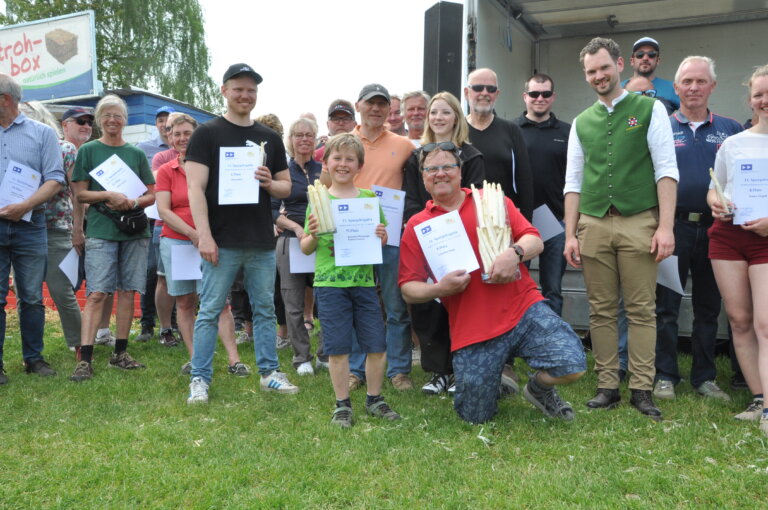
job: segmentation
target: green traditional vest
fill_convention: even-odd
[[[652,114],[654,99],[630,93],[619,102],[611,113],[599,101],[579,115],[576,122],[577,133],[584,152],[584,168],[580,199],[580,213],[602,218],[612,204],[623,216],[630,216],[658,205],[653,164],[647,142],[647,134]]]

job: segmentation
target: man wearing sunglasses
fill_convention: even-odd
[[[506,196],[510,198],[520,210],[527,220],[532,221],[533,201],[533,188],[531,170],[525,141],[520,127],[514,123],[501,118],[495,114],[494,106],[500,92],[496,73],[489,68],[474,70],[468,77],[464,93],[470,112],[466,119],[469,125],[469,140],[484,156],[486,176],[487,181],[500,184]]]
[[[521,127],[526,143],[533,175],[534,208],[546,205],[562,225],[564,206],[563,190],[565,177],[567,147],[570,128],[570,124],[560,121],[551,110],[556,97],[552,77],[538,72],[526,81],[523,94],[526,110],[515,122]],[[563,300],[561,290],[562,279],[566,268],[566,263],[563,255],[565,240],[564,232],[545,241],[543,251],[539,256],[539,279],[542,293],[547,300],[549,305],[558,315],[562,314]]]
[[[672,82],[655,76],[656,69],[661,60],[659,43],[654,39],[650,37],[643,37],[634,42],[632,53],[630,60],[630,64],[634,71],[633,77],[637,77],[641,76],[649,79],[653,84],[653,88],[655,91],[655,97],[666,99],[672,106],[674,111],[680,107],[680,100],[676,93]],[[629,80],[624,80],[621,84],[624,88]]]
[[[75,107],[67,110],[62,117],[62,129],[65,140],[73,144],[77,149],[91,138],[94,119],[93,114],[81,107]]]

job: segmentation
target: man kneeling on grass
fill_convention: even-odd
[[[307,210],[305,232],[312,234],[301,239],[301,249],[306,254],[316,253],[314,285],[319,318],[324,336],[324,352],[329,355],[329,370],[336,397],[336,405],[331,423],[344,428],[352,427],[352,409],[349,394],[349,355],[356,337],[362,351],[367,353],[365,368],[367,385],[366,411],[370,415],[388,420],[397,420],[401,417],[388,406],[381,394],[386,358],[385,329],[371,265],[336,266],[333,235],[318,235],[320,231],[318,217],[310,206]],[[331,137],[326,144],[323,158],[332,182],[328,191],[331,201],[338,199],[376,197],[372,191],[357,188],[353,181],[363,165],[365,149],[361,141],[352,134],[345,133]],[[387,239],[384,216],[380,209],[381,223],[376,226],[376,234],[384,245]]]
[[[586,369],[585,355],[579,339],[570,327],[545,302],[522,262],[536,257],[544,247],[536,229],[524,218],[508,198],[503,199],[511,230],[512,245],[495,258],[484,282],[479,269],[468,274],[465,270],[450,271],[436,283],[416,234],[422,222],[457,210],[477,260],[481,260],[477,230],[478,223],[473,191],[460,187],[460,161],[458,153],[438,149],[426,155],[420,166],[425,187],[432,197],[423,211],[413,216],[408,222],[401,241],[400,273],[399,282],[405,302],[420,303],[439,298],[448,311],[456,386],[454,406],[461,418],[472,423],[483,423],[495,417],[499,392],[499,381],[505,361],[511,356],[522,358],[537,371],[524,388],[523,394],[527,400],[548,416],[571,421],[575,416],[570,404],[562,400],[553,386],[578,380]]]

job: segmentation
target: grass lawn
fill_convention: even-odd
[[[643,417],[628,404],[629,391],[622,388],[623,404],[612,412],[588,412],[583,404],[592,396],[596,382],[593,372],[560,392],[578,411],[572,424],[547,419],[520,396],[502,401],[497,419],[484,425],[469,425],[459,420],[448,397],[425,397],[417,390],[399,394],[387,383],[384,395],[404,420],[386,423],[364,416],[364,389],[352,394],[356,422],[352,430],[339,430],[328,425],[334,400],[328,373],[300,378],[290,366],[290,352],[280,351],[281,366],[302,392],[291,396],[259,392],[257,375],[239,379],[226,374],[226,356],[220,345],[214,364],[216,372],[208,406],[187,406],[188,380],[177,372],[186,359],[184,348],[169,349],[156,342],[129,345],[129,352],[149,368],[132,373],[106,368],[110,347],[95,347],[95,379],[79,384],[66,380],[74,367],[73,354],[66,349],[55,315],[49,315],[45,355],[59,376],[46,378],[23,374],[16,313],[9,310],[4,360],[10,383],[0,387],[0,508],[489,508],[768,508],[768,450],[756,424],[732,419],[749,401],[747,392],[737,393],[731,405],[708,401],[696,396],[687,381],[678,386],[678,400],[660,403],[665,420],[657,423]],[[720,385],[727,389],[730,373],[728,360],[719,359]],[[252,344],[240,345],[242,360],[255,369]],[[412,375],[419,388],[428,377],[416,366]],[[689,370],[690,358],[682,357],[683,374]],[[518,372],[525,378],[523,364],[518,361]]]

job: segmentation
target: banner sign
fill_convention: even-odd
[[[54,99],[86,95],[98,95],[100,91],[96,75],[95,26],[93,10],[0,28],[0,72],[12,77],[23,88],[23,101]]]

